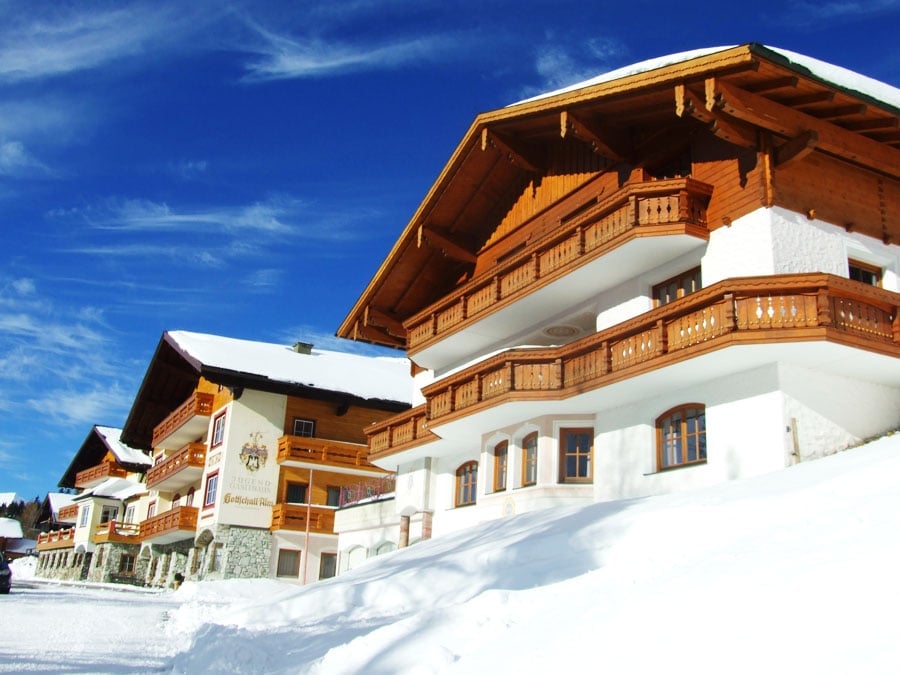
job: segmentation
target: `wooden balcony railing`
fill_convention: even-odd
[[[63,548],[70,548],[74,546],[74,542],[75,528],[64,529],[38,534],[37,547],[38,551],[53,550]]]
[[[427,441],[410,442],[409,435],[398,435],[396,430],[438,424],[506,401],[551,398],[558,399],[581,393],[734,344],[758,344],[826,340],[869,351],[900,357],[900,294],[827,274],[802,274],[726,280],[610,328],[558,348],[510,349],[422,388],[427,404],[372,426],[368,431],[371,458],[388,455]]]
[[[595,259],[638,236],[689,231],[700,236],[708,236],[706,221],[706,206],[712,192],[712,186],[689,178],[680,178],[627,184],[614,194],[587,207],[582,206],[560,219],[559,227],[550,234],[532,243],[516,255],[496,265],[490,275],[481,275],[405,322],[408,340],[408,352],[412,354],[462,328],[469,322],[500,308]]]
[[[359,503],[365,500],[376,500],[384,495],[395,492],[396,482],[396,474],[392,473],[379,477],[363,481],[350,485],[342,486],[340,494],[339,507],[343,507]]]
[[[144,520],[140,524],[139,536],[141,540],[151,539],[182,531],[196,531],[198,512],[197,507],[177,506],[165,512]]]
[[[106,461],[79,472],[76,474],[75,483],[75,487],[81,489],[85,489],[98,484],[107,478],[114,477],[123,478],[127,477],[127,471],[115,462]]]
[[[198,416],[208,417],[213,413],[214,395],[210,393],[196,392],[153,429],[152,446],[157,448],[162,441],[177,430],[193,417]]]
[[[306,532],[307,526],[307,514],[309,514],[309,531],[313,533],[328,534],[334,534],[334,508],[325,506],[294,504],[279,503],[274,506],[272,512],[272,518],[271,531],[286,530]]]
[[[287,462],[310,462],[315,464],[378,470],[374,465],[370,464],[367,458],[368,454],[367,445],[317,438],[286,435],[278,439],[278,451],[276,461],[280,464]]]
[[[184,470],[192,468],[202,471],[205,464],[207,447],[204,443],[190,443],[149,469],[146,475],[146,484],[148,488],[155,487]]]
[[[438,439],[428,428],[427,411],[427,404],[422,404],[367,429],[370,456],[377,456],[383,453],[388,453],[417,446]]]
[[[77,520],[79,508],[78,504],[70,504],[60,508],[57,517],[59,522],[76,522]]]
[[[140,543],[140,525],[136,523],[129,523],[113,521],[99,524],[92,538],[94,543],[105,543],[109,542],[120,543]]]

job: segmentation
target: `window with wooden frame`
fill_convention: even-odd
[[[493,491],[498,492],[505,491],[507,486],[508,452],[508,441],[503,441],[495,446],[493,454],[494,459],[493,466],[494,470],[493,483]]]
[[[456,493],[455,506],[460,507],[475,504],[476,500],[477,480],[478,462],[472,461],[463,464],[456,470]]]
[[[279,549],[276,575],[279,577],[299,577],[300,567],[301,552],[297,550],[285,549]]]
[[[81,509],[79,524],[78,526],[81,528],[86,527],[89,523],[89,519],[91,508],[91,504],[85,504]]]
[[[315,437],[315,421],[310,419],[300,418],[293,418],[293,424],[292,435],[300,437]]]
[[[522,486],[526,486],[535,485],[537,481],[537,456],[538,436],[537,432],[533,432],[525,437],[522,442]]]
[[[341,488],[338,486],[327,486],[326,491],[326,505],[339,508],[341,499]]]
[[[225,430],[226,412],[224,411],[215,416],[213,424],[213,432],[210,447],[214,448],[219,446],[223,443]]]
[[[218,470],[216,472],[209,474],[206,479],[206,486],[204,494],[204,508],[209,508],[214,506],[216,498],[218,479]]]
[[[881,267],[856,260],[850,259],[848,262],[848,277],[852,280],[867,284],[872,286],[881,287],[883,271]]]
[[[119,574],[133,574],[135,567],[135,556],[131,554],[122,554],[119,563]]]
[[[326,579],[336,576],[337,568],[337,553],[321,553],[320,558],[319,579]]]
[[[307,503],[307,484],[295,482],[287,482],[285,489],[285,503],[294,504],[303,504]]]
[[[705,433],[705,406],[698,403],[690,403],[671,409],[659,417],[656,422],[657,438],[658,468],[662,470],[706,462],[707,456]]]
[[[695,292],[701,288],[701,267],[696,267],[664,281],[654,286],[652,290],[653,302],[653,307],[658,307]]]
[[[562,428],[560,432],[560,483],[590,483],[593,477],[592,467],[593,441],[594,437],[593,428]]]

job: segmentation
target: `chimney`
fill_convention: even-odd
[[[293,344],[293,349],[296,353],[310,355],[313,348],[313,344],[305,342],[298,341]]]

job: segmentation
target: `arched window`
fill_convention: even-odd
[[[504,441],[495,445],[494,452],[494,474],[493,491],[498,492],[506,490],[507,484],[508,452],[508,442]]]
[[[456,498],[455,503],[456,507],[474,504],[476,500],[477,476],[478,464],[475,460],[464,464],[459,467],[456,472]]]
[[[537,480],[537,454],[538,436],[537,432],[533,432],[525,437],[522,442],[522,486],[528,486],[536,484]]]
[[[706,462],[707,456],[705,433],[705,408],[702,404],[692,403],[670,409],[656,420],[658,465],[659,470]]]

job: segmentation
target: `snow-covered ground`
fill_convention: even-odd
[[[58,672],[293,673],[548,673],[565,672],[735,674],[751,673],[868,674],[900,671],[900,433],[859,448],[758,478],[680,494],[516,516],[380,557],[344,576],[304,588],[269,580],[186,584],[177,592],[147,593],[43,584],[0,597],[0,670]]]

